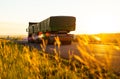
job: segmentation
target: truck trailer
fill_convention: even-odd
[[[29,22],[29,25],[27,29],[28,35],[28,42],[37,42],[41,43],[42,41],[42,39],[44,39],[48,40],[48,43],[54,43],[55,41],[55,37],[56,37],[58,36],[61,42],[62,43],[67,44],[71,44],[72,40],[73,40],[73,36],[75,35],[71,34],[70,35],[70,31],[74,31],[76,26],[76,18],[73,16],[52,16],[40,22]]]

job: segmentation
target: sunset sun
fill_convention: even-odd
[[[116,17],[108,15],[95,15],[97,16],[94,15],[90,17],[84,17],[84,20],[77,21],[76,24],[76,32],[74,33],[79,33],[83,31],[84,31],[84,33],[90,34],[105,33],[115,33],[119,32],[119,28],[118,30],[119,26],[119,23],[115,21],[118,20]]]

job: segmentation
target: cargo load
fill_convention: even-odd
[[[54,31],[52,32],[57,31],[68,31],[68,32],[76,30],[75,29],[75,24],[76,26],[75,21],[76,21],[75,17],[71,16],[54,16],[47,18],[47,19],[42,21],[42,22],[39,23],[39,26],[40,30],[38,31],[44,31],[42,32],[51,31],[49,32]]]

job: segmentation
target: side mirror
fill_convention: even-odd
[[[28,29],[26,29],[26,32],[28,32]]]

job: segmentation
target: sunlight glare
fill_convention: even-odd
[[[112,17],[106,16],[99,16],[95,17],[91,17],[87,23],[89,23],[86,25],[90,27],[85,29],[87,29],[89,33],[102,33],[109,32],[113,32],[114,28],[112,22]]]

